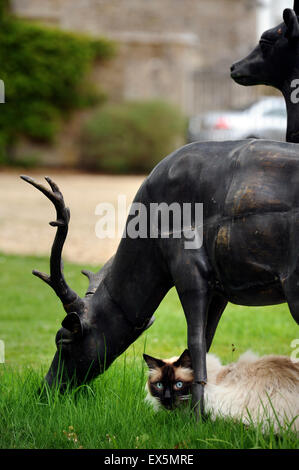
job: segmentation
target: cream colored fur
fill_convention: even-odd
[[[265,432],[270,424],[277,433],[281,427],[288,426],[293,420],[292,429],[299,433],[299,362],[294,363],[288,357],[271,355],[260,357],[250,351],[248,351],[241,356],[237,362],[226,365],[222,365],[220,361],[215,355],[207,354],[207,370],[208,382],[205,388],[205,410],[211,413],[212,420],[218,417],[230,417],[234,419],[241,420],[246,424],[252,423],[256,425],[260,424]],[[159,404],[150,394],[146,383],[146,401],[152,405],[157,412],[159,408]]]
[[[259,422],[265,431],[271,422],[276,432],[282,427],[291,423],[295,419],[291,428],[299,432],[299,363],[292,362],[288,357],[280,356],[264,356],[260,358],[248,350],[236,363],[223,366],[217,357],[207,354],[207,368],[208,382],[205,388],[205,410],[210,412],[213,418],[219,416],[240,419],[248,425],[252,421],[256,426]]]
[[[146,402],[153,407],[154,411],[160,411],[158,410],[162,408],[161,407],[160,403],[156,398],[151,395],[149,391],[148,382],[146,382],[145,389],[145,390],[147,394],[145,398],[145,402]]]

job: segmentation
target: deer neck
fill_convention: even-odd
[[[96,326],[97,334],[97,338],[104,339],[105,345],[105,361],[107,369],[115,359],[119,356],[146,330],[149,325],[148,319],[142,322],[133,322],[129,315],[123,309],[113,298],[107,287],[104,279],[99,286],[96,292],[90,299],[90,314],[89,319]]]
[[[171,287],[171,282],[164,281],[167,277],[161,267],[161,260],[158,261],[155,256],[155,251],[150,240],[122,240],[119,248],[112,262],[106,271],[101,283],[93,296],[93,310],[105,310],[109,312],[110,309],[117,310],[119,316],[123,318],[135,330],[139,332],[145,328],[161,301]],[[105,298],[105,306],[103,306],[103,298]]]
[[[121,307],[113,300],[110,293],[107,288],[104,281],[102,281],[94,295],[90,298],[89,311],[89,319],[96,329],[98,337],[104,340],[107,351],[106,364],[107,367],[123,352],[133,343],[140,333],[136,331],[134,325],[129,322],[124,314]]]
[[[286,141],[288,142],[299,143],[299,79],[299,67],[297,72],[295,73],[292,78],[287,80],[284,84],[281,90],[285,100],[287,112],[287,122]],[[294,79],[298,79],[298,82],[294,88]]]

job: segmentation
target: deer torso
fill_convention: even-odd
[[[285,297],[281,288],[281,279],[295,269],[297,261],[297,240],[299,233],[297,214],[299,207],[299,154],[295,145],[268,141],[248,141],[196,143],[187,145],[165,159],[151,172],[134,199],[147,206],[152,202],[181,203],[203,202],[203,244],[210,266],[215,290],[222,293],[229,301],[246,305],[264,305],[285,302]],[[121,241],[107,279],[112,295],[134,317],[140,315],[135,306],[141,307],[141,320],[145,314],[151,315],[169,288],[176,284],[169,269],[169,259],[181,257],[182,271],[188,266],[188,253],[194,257],[194,250],[184,250],[182,240],[167,238],[133,240],[126,238]],[[202,250],[198,250],[198,256],[201,257]]]
[[[245,140],[234,142],[204,142],[190,144],[179,149],[159,163],[140,187],[134,201],[137,206],[137,221],[146,221],[147,231],[140,237],[127,236],[122,238],[115,256],[96,274],[85,272],[91,280],[87,293],[82,300],[65,282],[61,265],[61,250],[68,231],[69,212],[64,203],[62,193],[53,181],[47,178],[51,191],[28,177],[23,178],[42,192],[54,203],[58,219],[51,223],[57,230],[51,253],[50,276],[37,271],[33,272],[53,288],[62,301],[67,314],[56,336],[57,350],[46,378],[50,386],[57,380],[60,361],[64,364],[62,386],[71,379],[73,383],[81,383],[100,374],[150,325],[153,314],[172,285],[176,287],[187,321],[188,347],[191,353],[194,375],[192,390],[194,404],[200,401],[202,410],[203,387],[206,380],[205,353],[209,350],[220,318],[228,301],[245,305],[266,305],[287,302],[295,321],[299,323],[299,298],[297,294],[299,278],[298,253],[299,229],[298,218],[299,192],[299,153],[296,145],[270,141]],[[179,237],[178,226],[172,221],[167,230],[163,225],[157,236],[151,237],[152,220],[151,215],[152,204],[163,204],[167,206],[202,203],[204,216],[200,222],[192,215],[188,227],[183,220],[182,231],[201,232],[203,242],[193,249],[186,249],[184,237]],[[130,212],[126,224],[126,233],[134,221],[136,214]]]

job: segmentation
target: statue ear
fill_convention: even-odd
[[[181,355],[177,361],[173,364],[177,367],[192,368],[191,357],[190,353],[188,349],[186,349]]]
[[[150,369],[155,369],[163,367],[165,364],[163,360],[157,359],[146,354],[143,354],[143,357],[149,368]]]
[[[66,329],[75,334],[79,334],[83,335],[83,323],[79,316],[76,312],[72,312],[68,314],[67,315],[62,322],[62,326]]]
[[[285,9],[283,13],[283,17],[287,30],[285,34],[286,37],[290,40],[298,39],[299,37],[299,28],[298,19],[294,10],[290,9]]]

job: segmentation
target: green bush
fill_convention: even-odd
[[[114,52],[114,44],[104,39],[97,40],[51,28],[42,27],[14,19],[7,15],[3,9],[5,2],[0,9],[0,78],[5,82],[5,104],[0,105],[0,161],[9,163],[7,153],[19,136],[24,136],[30,139],[46,142],[52,141],[61,121],[73,109],[89,105],[100,100],[101,96],[86,81],[87,73],[96,59],[106,59],[112,56]]]
[[[94,114],[84,126],[81,139],[81,164],[84,168],[93,169],[114,173],[138,173],[150,171],[161,159],[180,145],[184,143],[186,126],[186,120],[178,109],[168,103],[157,101],[150,101],[146,102],[125,102],[121,104],[108,104]]]

